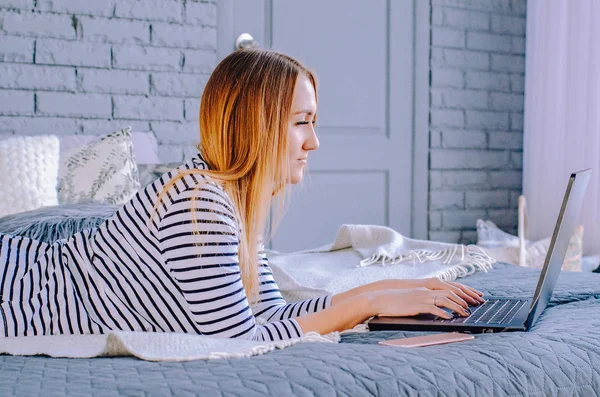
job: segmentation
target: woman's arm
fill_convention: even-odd
[[[326,295],[292,303],[286,303],[273,276],[272,270],[268,264],[268,259],[264,250],[262,248],[259,253],[259,291],[257,299],[252,305],[252,310],[255,316],[263,319],[267,321],[281,320],[299,317],[323,310],[331,306],[332,295]]]
[[[425,288],[415,288],[413,289],[386,289],[367,292],[339,300],[329,308],[316,313],[297,318],[296,320],[304,332],[314,331],[322,334],[349,329],[375,315],[398,316],[413,316],[423,313],[427,313],[449,319],[453,317],[440,307],[444,307],[464,316],[469,315],[465,302],[450,290],[432,290]]]
[[[358,324],[373,316],[375,312],[371,300],[365,295],[357,295],[337,303],[336,305],[315,313],[295,318],[304,333],[314,331],[320,334],[325,334],[336,331],[341,331],[352,328]]]

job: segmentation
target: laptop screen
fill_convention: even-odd
[[[536,321],[548,304],[559,275],[577,219],[583,199],[584,194],[591,174],[591,169],[587,169],[582,171],[571,174],[552,237],[535,293],[533,299],[528,318],[525,326],[530,327]]]

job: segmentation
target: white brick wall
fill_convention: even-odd
[[[208,77],[216,65],[217,6],[215,0],[109,0],[97,1],[63,0],[0,0],[0,134],[89,134],[102,135],[130,124],[137,131],[154,131],[159,141],[162,162],[181,161],[199,139],[197,124],[199,101]]]
[[[432,0],[432,15],[430,113],[430,187],[429,238],[449,242],[475,242],[475,223],[477,218],[490,219],[509,232],[516,233],[517,219],[517,201],[521,190],[523,102],[526,0]]]
[[[0,102],[4,104],[0,109],[0,114],[10,116],[32,116],[34,112],[34,108],[35,100],[33,92],[10,90],[2,90],[0,93]]]
[[[217,0],[118,0],[92,1],[70,0],[0,0],[0,134],[104,134],[127,125],[138,131],[154,131],[160,144],[159,153],[163,161],[179,161],[192,151],[199,135],[197,126],[199,101],[207,79],[216,64]],[[526,0],[430,0],[432,5],[430,144],[430,238],[445,241],[468,241],[473,239],[475,222],[478,217],[488,218],[515,232],[517,200],[521,187],[523,104]]]
[[[91,94],[72,93],[50,92],[38,92],[36,95],[36,115],[47,116],[83,118],[110,118],[112,111],[111,99],[110,96]]]

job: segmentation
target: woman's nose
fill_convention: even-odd
[[[320,144],[318,137],[317,138],[316,132],[314,126],[311,127],[311,132],[310,137],[306,140],[303,148],[306,150],[317,150]]]

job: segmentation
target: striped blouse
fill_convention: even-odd
[[[250,305],[243,288],[238,258],[239,226],[232,202],[222,187],[214,182],[202,183],[199,190],[194,191],[205,177],[187,174],[170,188],[155,215],[151,216],[159,194],[174,174],[168,173],[138,193],[112,216],[98,227],[80,232],[68,238],[49,244],[23,237],[0,235],[0,335],[11,336],[106,333],[111,330],[194,333],[213,336],[259,340],[279,340],[302,336],[302,331],[295,318],[330,307],[331,295],[288,304],[283,299],[271,271],[264,250],[259,251],[259,293],[257,301]],[[209,169],[199,153],[178,169]]]

